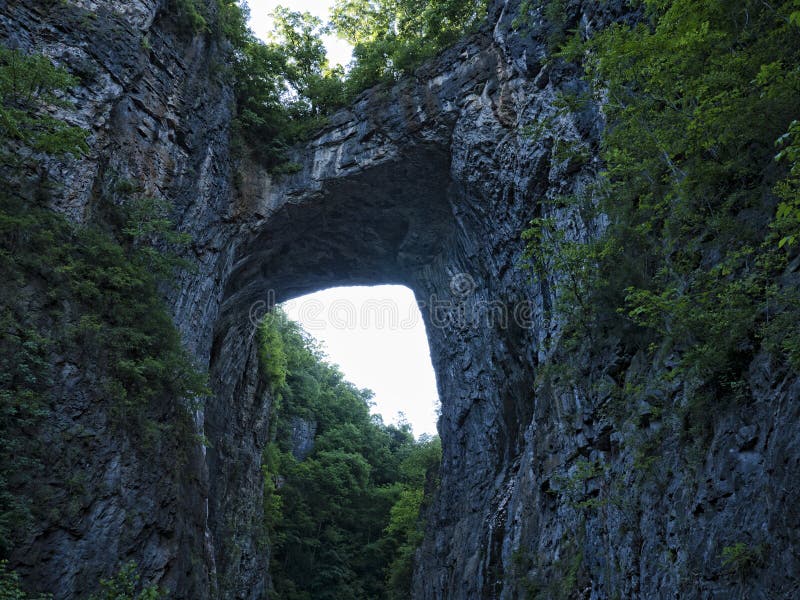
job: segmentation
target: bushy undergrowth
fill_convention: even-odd
[[[644,20],[636,25],[616,24],[587,37],[578,31],[560,45],[559,59],[581,64],[609,122],[600,147],[605,169],[593,186],[542,202],[541,213],[525,235],[539,274],[551,269],[562,274],[557,283],[558,309],[568,325],[561,339],[563,348],[586,348],[598,341],[621,337],[631,345],[628,351],[644,350],[671,362],[664,371],[672,381],[680,379],[706,397],[741,396],[746,367],[760,349],[770,350],[778,364],[796,371],[800,366],[800,294],[786,267],[795,255],[798,218],[797,170],[798,156],[797,98],[800,88],[800,13],[794,0],[773,3],[717,1],[700,3],[673,0],[644,2]],[[570,239],[556,227],[559,210],[579,213],[589,222],[608,222],[601,235]],[[577,155],[586,150],[579,141],[565,152]]]
[[[552,474],[549,491],[583,518],[617,512],[624,521],[641,514],[644,492],[664,483],[663,473],[680,461],[687,474],[701,468],[720,412],[745,411],[754,398],[750,385],[754,360],[761,360],[775,380],[800,374],[800,290],[797,269],[800,214],[798,101],[800,86],[800,1],[630,0],[628,8],[640,19],[590,31],[567,31],[564,23],[580,24],[576,3],[557,3],[570,9],[547,26],[555,62],[568,62],[585,72],[583,91],[561,91],[553,116],[531,126],[537,137],[552,137],[553,164],[586,167],[597,149],[554,126],[570,113],[584,111],[594,101],[608,120],[599,147],[601,171],[589,185],[584,177],[573,189],[538,200],[538,214],[524,235],[533,278],[552,292],[552,322],[559,327],[538,370],[539,393],[579,393],[614,428],[626,450],[619,459],[587,466],[579,459]],[[763,564],[761,553],[741,543],[723,549],[721,559],[730,576],[747,577]],[[591,480],[593,495],[582,484]],[[576,230],[563,224],[582,223]]]
[[[438,438],[414,441],[407,425],[387,426],[369,413],[371,392],[358,389],[346,382],[338,369],[328,364],[301,329],[278,311],[267,316],[260,329],[261,369],[273,392],[273,440],[263,453],[265,524],[272,550],[270,571],[277,595],[288,600],[333,598],[408,598],[414,554],[421,541],[424,509],[437,485],[441,448]],[[311,452],[306,456],[295,456],[295,428],[299,418],[315,428]]]

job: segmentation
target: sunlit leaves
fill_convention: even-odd
[[[335,32],[353,45],[355,58],[348,80],[348,87],[351,93],[383,80],[392,79],[408,73],[425,60],[454,42],[481,22],[485,14],[486,0],[339,0],[332,10],[331,23]]]

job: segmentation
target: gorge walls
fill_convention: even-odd
[[[641,446],[670,424],[644,400],[623,418],[609,412],[609,398],[594,386],[536,382],[536,368],[557,356],[550,343],[564,327],[553,314],[553,281],[527,270],[522,233],[534,217],[551,216],[568,236],[590,238],[604,225],[544,201],[588,186],[601,167],[597,154],[604,123],[601,108],[593,103],[565,112],[558,95],[586,89],[576,66],[548,58],[545,21],[539,3],[526,4],[530,22],[519,26],[520,1],[497,1],[490,10],[489,25],[395,85],[368,90],[290,157],[300,171],[277,179],[231,154],[228,137],[234,102],[223,64],[224,41],[182,32],[159,0],[48,3],[26,0],[0,4],[0,35],[8,45],[43,52],[81,78],[70,120],[91,130],[89,155],[47,166],[60,185],[52,206],[79,223],[90,218],[98,195],[120,177],[139,181],[148,193],[172,201],[179,229],[193,236],[186,256],[194,265],[163,291],[186,346],[211,375],[212,395],[196,413],[196,427],[204,436],[180,471],[143,459],[123,437],[106,431],[103,410],[91,409],[91,381],[65,377],[62,405],[53,418],[62,433],[78,426],[92,431],[92,443],[76,447],[75,463],[102,493],[85,500],[71,521],[55,519],[13,554],[12,563],[33,586],[61,598],[82,598],[96,580],[129,559],[137,560],[144,578],[170,588],[174,598],[266,598],[269,548],[260,528],[262,492],[261,453],[269,437],[270,393],[258,374],[254,325],[270,304],[334,285],[401,283],[412,288],[424,315],[441,400],[442,478],[416,562],[414,598],[668,598],[789,597],[800,570],[798,513],[793,495],[800,486],[798,383],[759,354],[748,369],[752,397],[746,411],[731,407],[707,418],[702,440],[665,437],[657,461],[646,459]],[[602,353],[585,352],[570,359],[593,380],[612,378],[623,367],[645,375],[653,368],[644,353],[629,353],[618,340],[608,340]],[[624,17],[623,2],[572,2],[564,3],[574,26],[589,30]],[[771,569],[740,580],[721,564],[722,549],[741,542],[758,549]],[[555,151],[562,144],[581,147],[590,158],[579,162]]]

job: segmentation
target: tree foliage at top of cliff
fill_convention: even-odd
[[[273,441],[263,454],[265,522],[272,544],[271,574],[277,596],[287,600],[408,598],[409,594],[413,554],[421,540],[421,512],[436,484],[441,451],[438,438],[415,442],[407,425],[387,426],[369,413],[371,393],[347,383],[338,369],[328,364],[299,326],[278,311],[266,317],[260,329],[260,353],[263,375],[273,389]],[[308,456],[296,456],[298,418],[317,427]]]
[[[379,82],[396,79],[410,73],[425,60],[434,56],[477,27],[485,18],[488,0],[337,0],[331,12],[331,27],[334,32],[354,46],[354,59],[346,79],[346,88],[351,95]]]
[[[171,226],[169,205],[144,194],[132,184],[122,180],[96,201],[107,218],[84,225],[74,224],[47,206],[56,185],[48,179],[46,163],[83,153],[87,132],[52,115],[55,108],[69,110],[68,90],[75,80],[44,56],[2,48],[0,52],[0,166],[5,185],[0,195],[0,381],[0,552],[4,557],[41,527],[75,521],[93,493],[68,445],[78,430],[84,443],[111,433],[125,436],[139,448],[159,449],[179,461],[173,450],[195,442],[192,421],[181,401],[205,393],[204,376],[196,371],[180,340],[158,290],[160,280],[170,275],[179,262],[163,249],[187,241]],[[102,406],[107,418],[101,429],[92,431],[87,423],[65,432],[45,417],[80,399],[86,387],[93,391],[90,413]]]
[[[567,274],[560,285],[563,307],[572,306],[572,340],[579,343],[606,338],[608,330],[627,332],[623,339],[672,360],[671,378],[682,375],[705,397],[747,397],[743,380],[749,362],[761,347],[771,350],[778,363],[796,370],[800,365],[800,300],[794,268],[800,211],[798,179],[800,96],[800,1],[763,2],[759,0],[648,0],[630,4],[644,7],[643,20],[636,24],[615,24],[586,38],[579,32],[563,44],[560,57],[583,63],[609,122],[600,149],[606,168],[597,186],[588,193],[554,199],[554,208],[572,205],[588,214],[605,214],[610,221],[604,234],[589,243],[570,242],[553,229],[554,221],[543,215],[527,233],[532,256],[550,257]],[[575,96],[565,103],[579,107],[585,100]]]
[[[274,26],[271,38],[265,42],[257,39],[247,27],[247,10],[232,0],[216,0],[216,12],[208,14],[207,4],[200,0],[172,0],[186,30],[195,33],[212,33],[232,43],[237,107],[236,133],[257,160],[277,173],[291,167],[285,163],[285,149],[323,124],[326,116],[346,104],[368,87],[402,77],[476,27],[485,17],[487,0],[339,0],[333,8],[331,22],[326,24],[311,14],[279,6],[273,14]],[[346,69],[329,64],[322,38],[325,33],[334,33],[354,44],[354,59]]]
[[[322,21],[307,13],[293,12],[279,7],[275,13],[275,28],[272,41],[265,43],[248,34],[248,40],[236,51],[234,73],[237,103],[236,132],[254,158],[275,172],[285,168],[285,151],[292,144],[320,125],[324,116],[344,103],[344,91],[341,71],[331,69],[328,64],[324,47],[321,41]]]

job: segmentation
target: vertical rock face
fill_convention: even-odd
[[[48,176],[57,184],[52,207],[77,222],[87,222],[98,209],[98,198],[122,180],[141,187],[144,194],[170,199],[180,228],[194,237],[188,258],[199,268],[183,275],[165,294],[185,343],[202,364],[208,364],[211,334],[233,228],[232,189],[228,155],[228,136],[232,105],[231,88],[216,76],[223,54],[214,39],[182,34],[160,0],[44,2],[33,0],[0,3],[0,38],[6,46],[45,54],[76,76],[80,85],[70,94],[76,110],[60,116],[89,130],[90,151],[86,157],[48,164]],[[27,545],[16,549],[11,561],[33,589],[55,593],[55,598],[83,598],[96,588],[99,578],[113,575],[124,561],[136,560],[143,578],[178,591],[177,598],[208,598],[214,589],[213,535],[208,527],[208,477],[203,448],[197,447],[184,465],[148,460],[112,427],[113,419],[97,399],[100,385],[88,377],[80,358],[66,356],[58,367],[61,377],[54,393],[59,402],[49,424],[69,450],[68,459],[76,477],[91,494],[53,499],[53,522],[44,523]]]
[[[530,28],[517,30],[518,0],[497,1],[490,12],[490,26],[394,86],[367,91],[292,157],[301,172],[275,182],[255,165],[242,165],[236,187],[228,147],[231,89],[215,75],[224,54],[209,37],[181,35],[158,1],[67,3],[49,7],[27,0],[1,5],[0,36],[15,45],[43,51],[81,77],[73,121],[92,129],[91,154],[79,162],[52,166],[53,176],[65,183],[54,206],[79,221],[91,214],[94,197],[118,173],[173,201],[181,229],[192,234],[196,270],[181,277],[166,295],[186,344],[211,373],[214,393],[197,420],[210,445],[192,457],[179,490],[164,485],[157,465],[138,464],[130,451],[111,435],[98,447],[82,450],[90,477],[109,481],[108,495],[94,500],[76,527],[57,526],[19,551],[16,561],[27,578],[61,598],[78,598],[93,579],[129,557],[138,560],[145,577],[172,588],[174,598],[261,598],[268,595],[268,544],[261,531],[261,453],[268,440],[270,396],[258,373],[253,326],[269,304],[333,285],[400,282],[413,289],[425,317],[442,406],[439,428],[443,443],[442,484],[416,561],[415,598],[616,597],[725,598],[749,587],[767,597],[789,597],[799,565],[798,515],[791,494],[800,487],[798,382],[771,371],[767,357],[757,358],[749,372],[754,395],[747,411],[734,408],[709,417],[708,437],[692,465],[676,455],[663,473],[648,474],[627,431],[616,431],[599,392],[572,386],[534,391],[534,367],[547,359],[544,341],[560,331],[549,315],[553,300],[547,279],[533,282],[524,268],[522,231],[543,209],[540,201],[585,187],[599,168],[597,158],[578,165],[553,150],[561,143],[577,144],[595,157],[603,120],[597,105],[567,114],[556,107],[558,94],[583,89],[578,71],[547,59],[539,6],[533,2]],[[720,565],[721,548],[740,542],[760,550],[773,572],[737,582]],[[567,2],[578,26],[589,29],[623,16],[620,2]],[[595,235],[597,225],[567,211],[554,214],[561,229],[578,238]],[[620,359],[610,341],[608,356],[585,356],[585,371],[611,372]],[[603,463],[622,485],[618,490],[601,489],[604,479],[579,471],[584,464]],[[643,405],[638,423],[644,433],[662,428],[661,417]],[[580,499],[563,492],[571,482],[580,484]],[[632,367],[645,374],[650,366],[638,355]]]
[[[293,415],[290,421],[291,432],[291,452],[295,459],[302,461],[313,451],[314,445],[314,439],[318,424],[314,421],[309,421]]]

